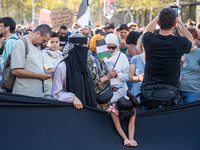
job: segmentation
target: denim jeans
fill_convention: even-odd
[[[184,102],[184,100],[181,101],[181,104],[187,103],[199,100],[200,96],[200,93],[191,92],[181,91],[181,94],[187,97]]]

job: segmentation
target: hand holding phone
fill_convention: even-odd
[[[121,49],[125,48],[125,43],[124,42],[120,42],[119,48]]]

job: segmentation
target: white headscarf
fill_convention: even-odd
[[[111,43],[116,45],[117,47],[117,48],[114,53],[111,54],[112,56],[117,54],[119,50],[119,44],[118,39],[116,35],[112,33],[111,33],[107,35],[105,39],[106,43],[107,44]]]

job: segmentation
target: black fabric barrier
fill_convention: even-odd
[[[123,146],[123,141],[115,129],[111,117],[106,112],[85,106],[83,110],[77,110],[70,104],[53,100],[44,99],[5,93],[0,93],[0,150],[124,150],[133,148]],[[200,150],[200,100],[192,103],[176,106],[146,111],[146,112],[137,113],[135,139],[139,145],[136,149],[139,150]],[[121,121],[123,129],[127,132],[127,126],[128,120]]]

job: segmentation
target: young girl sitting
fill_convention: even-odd
[[[138,104],[136,97],[129,91],[127,93],[127,97],[121,97],[116,103],[116,104],[114,103],[109,107],[108,111],[111,112],[111,115],[115,126],[117,131],[121,137],[122,137],[124,141],[124,145],[127,146],[135,147],[139,145],[137,143],[134,139],[135,125],[136,112],[136,108]],[[120,120],[120,119],[124,119],[122,118],[129,118],[128,131],[129,137],[128,139],[121,127]]]

